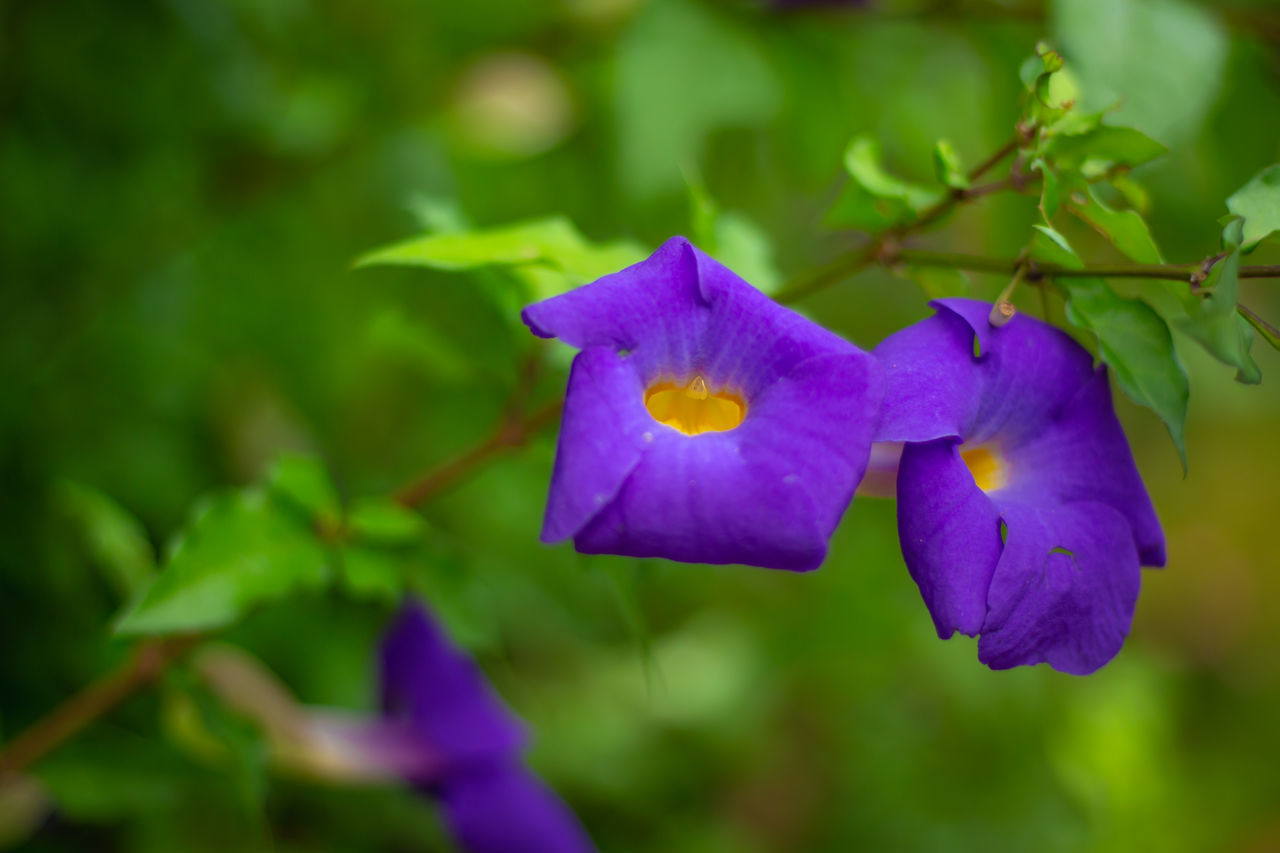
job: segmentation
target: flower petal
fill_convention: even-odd
[[[655,422],[645,434],[652,437],[641,461],[616,497],[578,535],[574,544],[585,553],[609,553],[707,563],[737,563],[792,570],[815,569],[825,556],[827,540],[846,507],[866,466],[872,426],[881,391],[878,367],[868,355],[856,352],[846,355],[824,356],[805,361],[761,395],[737,430],[689,436]]]
[[[692,367],[702,329],[709,314],[704,296],[699,287],[698,266],[692,245],[683,237],[672,237],[645,260],[579,288],[524,308],[522,319],[536,336],[557,338],[579,349],[599,346],[627,352],[636,351],[646,366],[667,365],[667,369],[688,372]]]
[[[956,439],[940,439],[932,442],[907,444],[903,450],[898,473],[898,521],[900,542],[908,569],[918,585],[933,618],[940,637],[948,638],[957,630],[969,635],[977,634],[986,620],[989,585],[1002,551],[999,515],[990,498],[977,487],[957,448]]]
[[[729,269],[695,248],[700,289],[710,308],[695,367],[716,385],[739,389],[753,405],[758,395],[807,360],[818,356],[864,354],[856,346],[799,314],[776,303]]]
[[[1041,506],[999,500],[1007,528],[1007,542],[991,584],[989,599],[990,611],[979,642],[979,659],[995,670],[1046,662],[1059,671],[1082,675],[1095,671],[1118,653],[1128,633],[1140,584],[1139,562],[1128,521],[1111,507],[1099,503]]]
[[[1050,424],[1020,443],[1005,444],[1002,449],[1010,467],[1014,486],[1007,490],[1011,499],[1048,504],[1094,501],[1108,505],[1128,519],[1142,565],[1162,566],[1165,562],[1165,539],[1149,496],[1137,470],[1130,448],[1113,408],[1106,369],[1101,367]]]
[[[961,436],[976,414],[981,392],[981,378],[973,356],[973,332],[959,317],[949,312],[943,312],[890,335],[872,351],[883,366],[886,379],[886,392],[880,422],[875,435],[876,442],[921,442],[949,436]]]
[[[948,298],[931,302],[941,312],[949,312],[967,322],[979,342],[980,353],[976,360],[982,384],[978,409],[961,434],[967,443],[980,443],[996,437],[1003,441],[1017,440],[1040,430],[1046,421],[1072,400],[1082,385],[1094,376],[1092,356],[1068,335],[1055,327],[1024,314],[1018,314],[1002,327],[992,327],[988,321],[991,304],[969,299]],[[973,355],[971,337],[968,354]]]
[[[405,604],[381,643],[381,677],[383,710],[389,718],[407,721],[444,760],[453,761],[517,752],[526,740],[524,728],[488,684],[482,672],[471,659],[454,647],[424,607],[413,601]]]
[[[588,853],[596,849],[574,814],[542,781],[518,764],[492,763],[466,769],[435,789],[451,833],[461,848],[471,853]]]
[[[633,364],[608,347],[596,346],[584,350],[575,357],[571,371],[541,539],[550,544],[574,535],[613,498],[639,462],[646,443],[644,436],[658,426],[644,407],[644,388]]]
[[[580,349],[601,346],[629,353],[646,384],[663,377],[685,381],[700,373],[714,390],[727,387],[750,398],[807,358],[822,354],[859,352],[852,344],[772,300],[681,237],[672,237],[647,260],[572,291],[525,308],[522,317],[535,335],[557,338]]]

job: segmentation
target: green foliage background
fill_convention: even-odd
[[[971,166],[1011,136],[1023,89],[1017,70],[1041,37],[1062,51],[1082,90],[1172,150],[1134,173],[1150,192],[1149,226],[1166,259],[1193,264],[1217,251],[1226,198],[1280,158],[1280,55],[1264,24],[1273,8],[1151,0],[1058,0],[1047,7],[956,2],[922,15],[905,5],[784,16],[753,5],[701,0],[376,0],[142,0],[124,7],[85,0],[11,0],[0,7],[0,741],[124,658],[134,633],[200,626],[263,661],[304,703],[371,709],[376,637],[404,588],[424,595],[538,734],[531,762],[572,803],[604,851],[981,850],[1266,850],[1280,846],[1280,564],[1275,545],[1280,406],[1271,386],[1280,358],[1259,342],[1252,351],[1267,384],[1248,388],[1186,337],[1175,339],[1191,380],[1186,477],[1158,417],[1118,397],[1121,414],[1169,537],[1169,568],[1146,572],[1132,637],[1116,662],[1085,680],[1037,668],[995,674],[978,665],[971,640],[939,641],[898,553],[892,502],[858,499],[837,533],[829,561],[814,575],[585,557],[536,542],[555,439],[548,431],[406,518],[384,499],[393,489],[487,435],[513,394],[532,341],[514,318],[521,301],[617,267],[676,232],[714,247],[760,287],[826,261],[859,239],[829,223],[849,140],[869,134],[896,175],[929,185],[939,138]],[[32,850],[446,850],[430,806],[399,788],[332,784],[278,768],[259,728],[207,685],[196,666],[181,666],[34,767],[35,786],[0,796],[0,841]],[[911,281],[873,269],[802,303],[806,313],[865,347],[929,312]],[[1015,257],[1039,220],[1036,195],[999,194],[971,203],[916,246]],[[557,263],[498,270],[447,235],[558,216],[531,238],[560,246]],[[170,609],[132,610],[156,571],[254,572],[245,555],[278,553],[259,588],[229,590],[213,581]],[[351,269],[354,259],[428,229],[448,260],[426,268]],[[1280,283],[1242,280],[1239,297],[1266,318],[1280,318]],[[532,393],[550,399],[564,381],[565,352],[557,353]],[[1067,235],[1093,258],[1123,258],[1083,225]],[[339,546],[311,535],[325,519],[356,531]],[[973,276],[973,292],[991,299],[1009,278]],[[1280,252],[1263,245],[1248,262],[1275,263]]]

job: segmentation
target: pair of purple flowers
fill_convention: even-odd
[[[1119,652],[1132,620],[1142,566],[1164,564],[1164,537],[1112,407],[1106,370],[1064,332],[1022,314],[998,328],[989,322],[991,305],[967,299],[935,300],[936,315],[889,337],[870,354],[777,304],[682,238],[672,238],[650,258],[621,272],[526,308],[523,319],[534,333],[576,346],[542,537],[547,543],[572,538],[579,551],[708,563],[739,563],[805,572],[821,564],[831,535],[866,472],[871,451],[895,460],[899,535],[905,560],[943,639],[957,632],[979,636],[978,657],[995,670],[1043,662],[1075,675],[1093,672]]]

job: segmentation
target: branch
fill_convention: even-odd
[[[0,786],[7,782],[23,770],[142,688],[155,682],[170,664],[181,657],[203,639],[199,634],[143,641],[135,647],[123,665],[93,682],[58,706],[9,742],[0,754]]]
[[[1090,277],[1097,278],[1138,278],[1190,282],[1194,276],[1204,269],[1205,263],[1183,264],[1088,266],[1081,268],[1070,268],[1052,264],[1030,262],[1026,278],[1033,281],[1048,278]],[[1014,274],[1018,265],[1017,260],[920,250],[900,250],[891,254],[885,253],[882,259],[887,266],[900,263],[918,266],[944,267],[983,273]],[[1280,278],[1280,265],[1240,266],[1238,273],[1239,278]]]
[[[396,491],[392,497],[407,508],[417,506],[434,497],[459,481],[475,469],[509,449],[522,446],[534,435],[557,420],[563,407],[563,399],[555,399],[523,418],[504,417],[490,437],[469,450],[426,472]]]
[[[925,228],[941,219],[960,203],[985,196],[1002,190],[1015,188],[1016,182],[1011,178],[978,187],[953,189],[941,200],[923,211],[911,222],[896,227],[876,236],[864,247],[844,255],[820,267],[803,272],[786,282],[774,296],[774,300],[784,304],[790,304],[837,283],[874,264],[886,262],[886,253],[897,254],[896,246],[908,234]],[[1036,129],[1019,127],[1017,133],[986,159],[967,174],[970,182],[976,181],[1017,151],[1034,133]]]

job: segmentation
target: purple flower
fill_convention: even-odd
[[[885,370],[887,390],[877,441],[904,442],[897,477],[899,537],[906,562],[943,639],[957,632],[979,636],[978,658],[995,670],[1044,662],[1061,671],[1087,675],[1117,654],[1128,632],[1139,588],[1140,565],[1161,566],[1165,560],[1164,536],[1112,407],[1106,369],[1094,368],[1090,354],[1060,330],[1021,314],[999,329],[988,322],[991,305],[966,299],[935,300],[936,315],[889,337],[874,350]]]
[[[572,367],[542,536],[548,544],[572,537],[578,551],[712,563],[738,563],[793,570],[815,569],[865,467],[884,383],[874,359],[848,342],[775,303],[682,238],[676,236],[645,261],[570,292],[527,307],[522,316],[535,335],[558,338],[580,349]]]
[[[524,765],[521,754],[527,738],[523,727],[488,684],[479,668],[452,644],[422,606],[407,603],[383,641],[381,666],[384,727],[408,729],[432,757],[408,778],[439,801],[447,824],[458,845],[470,853],[587,853],[595,848],[569,808]]]

